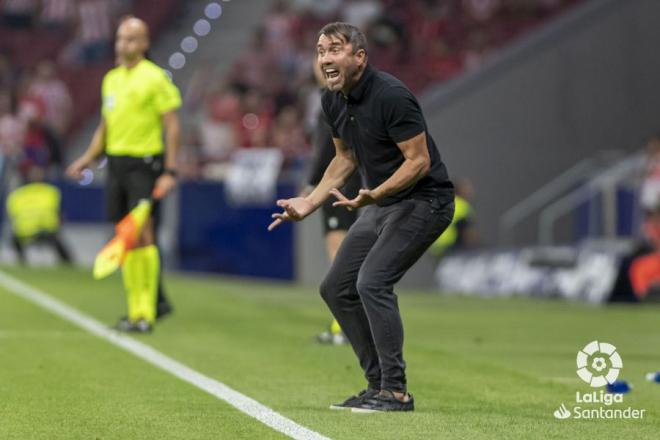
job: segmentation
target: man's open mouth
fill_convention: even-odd
[[[337,69],[331,68],[328,68],[324,69],[324,71],[327,79],[334,79],[338,77],[339,76],[339,72]]]

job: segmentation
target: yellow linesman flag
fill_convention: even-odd
[[[93,270],[93,277],[98,280],[107,277],[118,269],[123,263],[126,252],[133,248],[139,237],[143,227],[151,212],[153,202],[148,199],[143,199],[117,224],[115,229],[116,234],[101,250],[96,257]]]

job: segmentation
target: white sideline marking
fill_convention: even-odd
[[[296,423],[253,399],[248,397],[220,382],[204,375],[165,355],[148,345],[126,336],[108,328],[96,320],[63,303],[47,294],[16,279],[0,270],[0,285],[12,293],[35,304],[93,334],[163,370],[226,402],[242,412],[290,438],[302,440],[330,440],[329,438]]]

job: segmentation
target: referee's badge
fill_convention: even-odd
[[[103,106],[108,110],[113,110],[113,109],[115,105],[115,97],[111,95],[107,95],[109,96],[104,96],[103,101]]]

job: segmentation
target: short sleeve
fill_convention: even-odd
[[[334,118],[332,116],[330,105],[330,98],[329,91],[324,90],[321,101],[321,105],[322,109],[321,116],[322,120],[326,123],[330,130],[333,138],[341,138],[333,122]]]
[[[102,81],[101,92],[101,112],[104,117],[107,116],[108,111],[112,108],[113,104],[113,99],[109,91],[109,73],[104,76]]]
[[[415,98],[407,89],[400,87],[394,87],[389,89],[383,94],[382,101],[383,117],[387,132],[391,139],[396,143],[402,142],[410,139],[426,130],[424,119],[419,105]]]
[[[155,107],[159,114],[163,114],[178,109],[181,105],[181,97],[178,89],[164,71],[160,71],[155,92]]]

